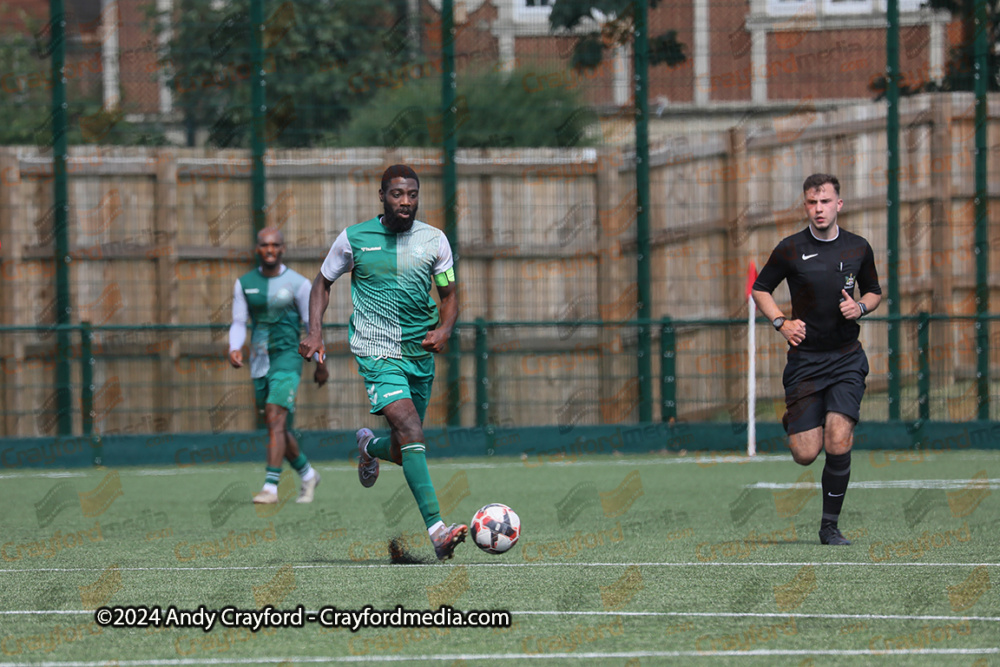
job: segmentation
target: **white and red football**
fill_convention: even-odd
[[[519,517],[509,506],[498,503],[492,503],[483,507],[475,513],[470,525],[471,533],[474,543],[485,552],[493,554],[502,554],[514,546],[519,538],[521,526]]]

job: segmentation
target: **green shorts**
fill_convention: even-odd
[[[386,405],[402,399],[411,399],[422,423],[423,422],[430,398],[434,375],[434,358],[430,354],[426,357],[402,359],[367,357],[357,357],[359,374],[363,377],[371,406],[370,413],[381,414]]]
[[[254,379],[255,398],[258,415],[258,428],[263,427],[265,404],[274,404],[286,408],[288,412],[286,423],[286,428],[290,430],[293,426],[293,420],[297,390],[300,382],[300,372],[278,370],[270,372],[264,377]]]

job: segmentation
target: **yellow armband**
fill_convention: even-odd
[[[454,269],[449,267],[446,271],[435,276],[435,282],[439,287],[444,287],[455,281]]]

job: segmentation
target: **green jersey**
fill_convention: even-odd
[[[308,304],[311,285],[307,278],[281,264],[279,275],[270,278],[262,275],[258,267],[239,278],[234,285],[233,304],[233,322],[229,334],[230,350],[240,349],[244,343],[248,321],[252,328],[250,343],[250,369],[252,378],[263,378],[271,371],[294,371],[300,374],[303,360],[297,352],[303,325],[308,326]]]
[[[438,323],[437,307],[430,295],[433,277],[446,272],[454,265],[449,241],[443,232],[421,221],[415,221],[408,231],[397,234],[384,229],[380,216],[346,228],[335,240],[321,268],[323,275],[332,282],[345,273],[351,272],[351,294],[353,310],[349,325],[349,340],[352,352],[358,357],[421,358],[431,354],[420,346],[425,334]]]

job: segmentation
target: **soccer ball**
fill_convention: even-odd
[[[478,547],[487,553],[498,554],[506,552],[516,544],[520,534],[520,520],[517,514],[508,506],[498,503],[493,503],[485,506],[476,512],[471,522],[471,533],[473,540]]]

